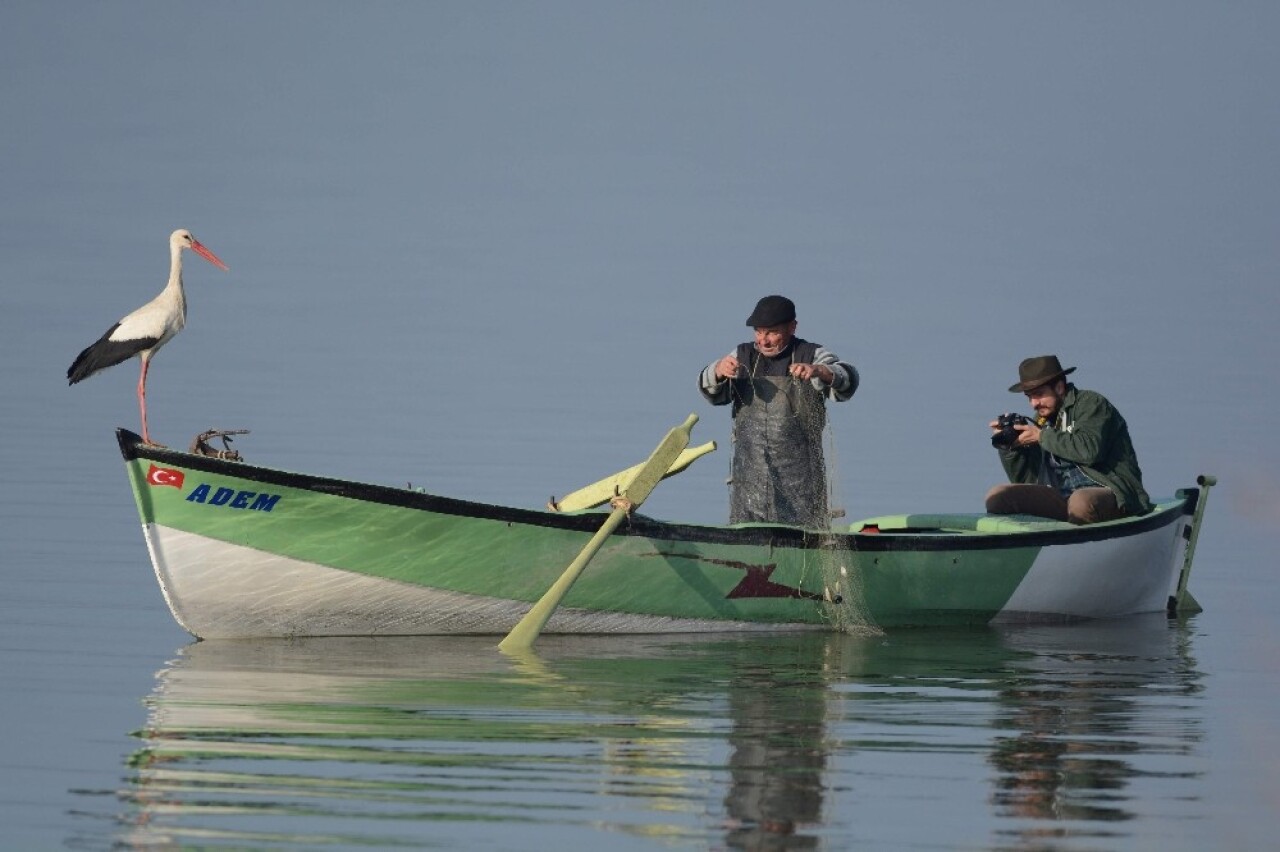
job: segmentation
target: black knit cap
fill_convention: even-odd
[[[796,319],[795,306],[791,299],[778,295],[771,295],[760,299],[751,315],[746,322],[747,326],[755,328],[766,328],[790,323]]]

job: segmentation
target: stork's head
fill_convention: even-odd
[[[225,271],[229,268],[211,251],[198,241],[194,237],[187,229],[178,229],[172,233],[170,239],[171,249],[179,251],[183,249],[191,249],[211,263]]]

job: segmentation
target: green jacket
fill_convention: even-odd
[[[1000,452],[1001,460],[1011,483],[1048,483],[1048,465],[1044,455],[1046,451],[1060,459],[1076,463],[1088,477],[1110,489],[1116,496],[1120,508],[1128,514],[1141,515],[1151,510],[1152,504],[1142,485],[1140,468],[1126,422],[1117,409],[1101,394],[1069,385],[1056,421],[1042,428],[1039,445]]]

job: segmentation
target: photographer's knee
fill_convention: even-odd
[[[988,514],[1008,514],[1005,497],[1007,490],[1006,486],[1002,485],[998,485],[991,488],[987,493],[984,500],[985,509]]]
[[[1072,493],[1068,499],[1067,513],[1069,522],[1078,525],[1083,525],[1097,522],[1100,518],[1095,499],[1087,490],[1081,490]]]

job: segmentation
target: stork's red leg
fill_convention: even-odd
[[[137,390],[140,408],[143,437],[143,441],[148,444],[152,443],[149,436],[145,397],[145,388],[149,362],[149,358],[141,357],[141,370]]]

